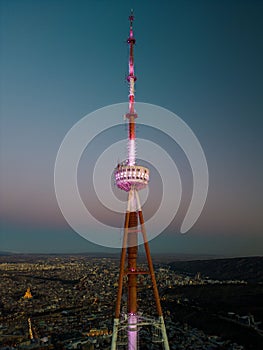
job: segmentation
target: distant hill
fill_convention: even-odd
[[[195,275],[198,271],[204,276],[208,276],[213,279],[224,280],[234,279],[239,280],[244,280],[252,283],[256,283],[263,282],[263,257],[243,257],[241,258],[230,258],[206,260],[182,261],[176,261],[168,264],[172,269],[181,273],[187,273]]]
[[[0,251],[0,256],[4,256],[11,255],[14,253],[4,251]]]

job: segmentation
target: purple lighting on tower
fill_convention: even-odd
[[[158,317],[158,319],[147,319],[148,324],[160,330],[162,335],[161,341],[164,345],[165,350],[169,350],[169,346],[164,323],[158,290],[153,267],[144,221],[138,191],[146,187],[149,181],[149,169],[136,163],[136,144],[135,121],[137,117],[134,106],[135,100],[134,94],[135,90],[134,87],[136,79],[134,72],[134,61],[133,48],[135,41],[133,34],[133,23],[134,17],[132,13],[129,18],[130,24],[130,33],[127,42],[129,45],[129,73],[127,80],[129,83],[129,110],[125,117],[129,121],[128,142],[128,159],[117,165],[114,174],[117,187],[122,190],[128,192],[128,196],[127,209],[125,217],[123,240],[122,250],[120,262],[120,268],[117,297],[113,330],[111,350],[116,350],[119,344],[123,344],[123,341],[118,342],[118,333],[126,328],[125,343],[127,350],[136,350],[138,346],[138,332],[145,323],[141,321],[142,317],[138,310],[138,292],[137,287],[139,279],[137,275],[144,274],[149,275],[151,279]],[[138,236],[139,232],[142,236],[149,269],[145,271],[138,268],[138,264],[137,260],[138,254]],[[121,311],[122,294],[125,275],[127,283],[127,313],[123,314]]]

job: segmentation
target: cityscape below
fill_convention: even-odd
[[[7,254],[0,256],[1,291],[0,314],[0,349],[110,349],[111,343],[114,309],[118,282],[119,256],[83,255],[19,255]],[[262,324],[263,316],[263,274],[263,257],[226,259],[214,259],[193,261],[179,260],[175,257],[156,255],[154,265],[161,302],[166,322],[167,333],[171,349],[227,349],[231,350],[254,349],[261,349],[263,334]],[[148,276],[140,275],[138,283],[138,302],[141,314],[146,317],[154,304],[151,283]],[[159,336],[147,328],[139,332],[141,349],[162,349],[161,345],[156,342]],[[147,264],[144,256],[139,256],[140,263]],[[201,271],[209,272],[210,276]]]

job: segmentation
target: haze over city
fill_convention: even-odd
[[[59,147],[65,135],[74,124],[86,115],[102,107],[127,101],[128,89],[125,77],[127,73],[127,19],[132,7],[135,15],[134,29],[136,38],[135,54],[136,84],[136,101],[154,104],[168,109],[182,118],[191,128],[197,136],[206,156],[209,172],[209,190],[204,210],[195,225],[184,236],[178,232],[185,208],[188,204],[192,188],[189,167],[174,144],[168,140],[162,142],[177,165],[183,184],[183,198],[179,213],[163,233],[150,243],[153,252],[157,253],[232,256],[262,255],[262,184],[263,172],[262,159],[262,64],[263,58],[262,25],[262,1],[115,1],[35,1],[31,0],[15,1],[0,0],[1,30],[1,88],[1,144],[0,159],[2,174],[0,182],[1,214],[0,250],[20,253],[53,253],[112,252],[107,248],[90,243],[71,229],[61,213],[56,200],[54,185],[54,164]],[[86,150],[81,161],[79,179],[86,203],[90,199],[87,189],[93,184],[89,166],[99,156],[97,146],[103,152],[103,146],[127,136],[124,122],[123,127],[101,135]],[[139,136],[155,138],[142,128],[137,131]],[[159,192],[155,189],[154,200],[158,203]],[[104,174],[107,182],[111,174]],[[94,210],[100,212],[101,208],[94,206]],[[138,112],[141,123],[144,117]]]

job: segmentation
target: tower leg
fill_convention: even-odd
[[[118,334],[119,322],[119,318],[114,318],[113,332],[112,335],[111,350],[116,350],[117,348],[117,340]]]
[[[159,318],[161,326],[161,328],[162,336],[164,344],[164,349],[166,350],[170,350],[168,341],[167,332],[166,334],[166,329],[163,316],[160,316]]]
[[[126,212],[125,221],[125,225],[123,241],[121,257],[120,264],[120,271],[119,275],[118,286],[117,301],[115,311],[115,317],[117,320],[120,316],[121,298],[122,297],[123,283],[124,274],[125,262],[127,248],[128,234],[128,229],[130,216],[130,212],[128,211]]]
[[[152,282],[154,295],[158,314],[161,327],[162,337],[164,344],[164,349],[166,350],[170,350],[169,346],[168,339],[167,335],[161,307],[159,295],[153,265],[151,255],[145,227],[144,220],[141,208],[140,209],[138,213],[139,215],[139,219],[141,227],[141,231],[143,236],[144,244],[148,265],[149,270]],[[139,206],[139,197],[137,193],[137,198],[138,204]]]
[[[150,251],[149,244],[147,238],[142,211],[140,209],[139,214],[139,218],[141,226],[142,236],[143,234],[144,246],[145,250],[148,264],[148,266],[152,282],[154,295],[156,304],[157,310],[159,316],[162,316],[162,312],[159,295],[157,287],[157,285],[154,270],[151,256]]]
[[[129,224],[129,220],[130,216],[129,207],[128,208],[125,216],[124,233],[121,256],[120,265],[120,271],[118,285],[117,301],[116,303],[115,314],[113,330],[111,348],[111,350],[116,350],[117,348],[117,342],[119,323],[120,313],[121,301],[123,286],[124,271],[125,265],[125,261],[127,248],[128,232]],[[129,200],[128,202],[128,207],[129,205]]]

